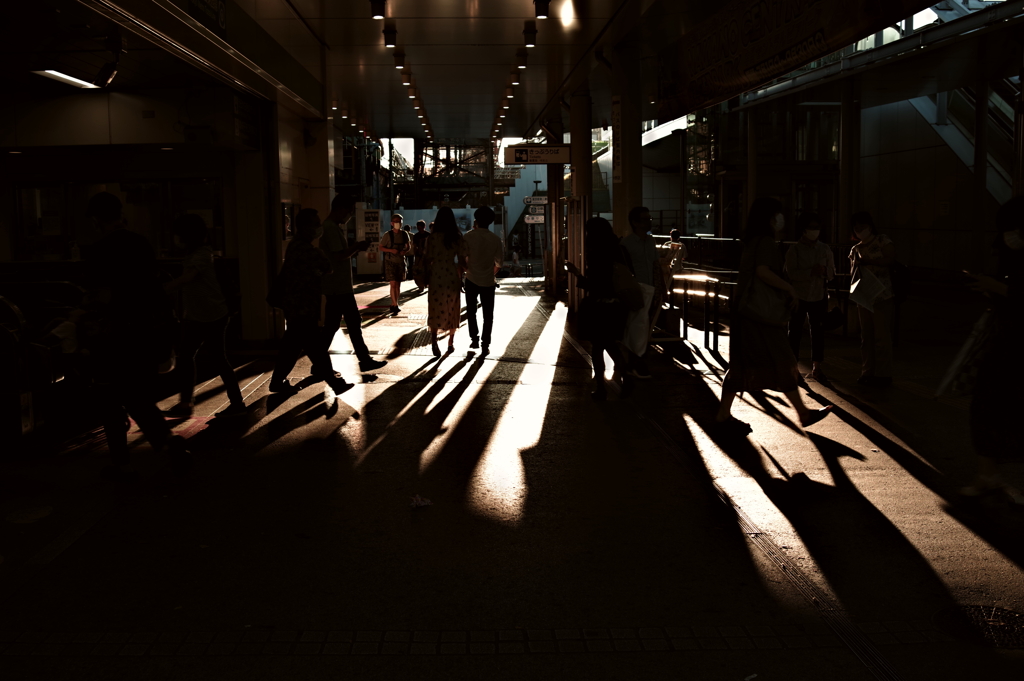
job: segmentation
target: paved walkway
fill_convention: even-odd
[[[961,605],[993,605],[1024,613],[1020,533],[984,513],[966,515],[947,504],[971,466],[962,450],[965,413],[958,400],[928,401],[910,370],[888,393],[848,390],[852,344],[836,341],[829,366],[835,389],[811,383],[810,398],[836,403],[837,413],[804,435],[776,396],[738,403],[737,414],[756,429],[750,439],[715,440],[704,430],[716,407],[721,364],[695,347],[668,343],[651,354],[655,376],[631,398],[589,401],[590,358],[572,336],[563,307],[541,298],[536,280],[506,280],[497,297],[498,318],[490,357],[473,354],[463,326],[453,354],[434,360],[425,331],[426,296],[410,297],[398,317],[387,317],[386,286],[361,286],[366,341],[390,363],[338,397],[320,383],[286,399],[266,393],[271,363],[260,359],[241,366],[250,416],[227,421],[210,417],[227,403],[218,379],[203,386],[196,416],[177,425],[201,460],[195,475],[178,481],[141,440],[133,450],[142,481],[121,487],[97,478],[106,456],[99,437],[73,443],[59,456],[5,464],[2,474],[4,524],[0,530],[0,666],[5,678],[57,679],[174,678],[390,678],[870,679],[1017,678],[1022,652],[990,649],[952,637],[948,614]],[[336,368],[352,381],[359,374],[341,333],[333,348]]]

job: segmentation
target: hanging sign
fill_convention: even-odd
[[[545,221],[545,217],[542,215],[527,215],[523,217],[526,224],[543,224]]]
[[[570,145],[566,144],[544,144],[542,145],[511,145],[506,147],[505,154],[505,164],[571,164]]]
[[[546,208],[547,207],[543,206],[529,205],[531,206],[527,206],[527,210],[529,214],[534,215],[541,215],[545,214]]]
[[[523,203],[527,205],[535,204],[534,205],[548,204],[548,197],[544,196],[531,196],[523,198]]]

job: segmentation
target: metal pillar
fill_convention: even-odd
[[[840,134],[840,185],[838,207],[838,220],[835,226],[834,243],[847,243],[850,231],[849,218],[858,209],[859,197],[860,124],[861,120],[860,103],[852,79],[846,79],[843,83],[841,105]]]
[[[628,214],[631,208],[642,205],[643,198],[642,155],[642,79],[637,76],[641,73],[641,50],[638,42],[626,42],[615,47],[613,54],[613,179],[613,224],[616,234],[623,236],[630,232]]]

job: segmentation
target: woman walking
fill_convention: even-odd
[[[797,412],[801,426],[808,427],[828,415],[831,405],[819,410],[809,410],[803,403],[797,388],[798,376],[796,359],[787,341],[786,323],[799,302],[793,286],[782,277],[782,257],[776,245],[785,225],[781,203],[772,198],[762,197],[754,201],[742,239],[743,247],[735,296],[739,314],[734,315],[730,353],[730,366],[723,382],[721,402],[716,421],[723,430],[744,435],[752,431],[749,425],[730,416],[732,404],[738,392],[770,390],[784,393]]]
[[[602,401],[607,398],[604,355],[607,351],[624,382],[624,392],[630,379],[626,371],[628,364],[620,346],[625,328],[626,314],[625,304],[616,296],[613,273],[616,263],[625,268],[622,252],[609,222],[603,218],[597,217],[589,219],[585,226],[586,275],[585,276],[573,262],[566,262],[566,270],[577,278],[577,286],[588,293],[581,303],[578,321],[580,336],[591,343],[594,372],[594,390],[591,395],[595,400]]]
[[[439,333],[448,333],[448,353],[454,352],[454,334],[459,327],[461,315],[461,300],[462,278],[467,268],[468,247],[457,225],[453,211],[447,207],[442,207],[437,214],[426,247],[425,266],[429,274],[428,303],[428,325],[432,334],[432,351],[435,357],[441,355],[438,343]]]
[[[226,351],[226,333],[230,318],[229,310],[214,271],[213,251],[207,244],[208,228],[201,216],[186,213],[177,219],[174,226],[175,239],[186,249],[181,276],[165,285],[166,290],[181,289],[184,312],[180,332],[176,373],[179,380],[180,390],[179,402],[165,413],[172,416],[191,416],[194,407],[193,396],[196,377],[195,357],[205,343],[212,350],[217,369],[230,400],[230,406],[218,413],[217,416],[232,416],[246,414],[246,407]]]

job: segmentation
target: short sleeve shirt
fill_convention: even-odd
[[[336,295],[351,292],[353,283],[351,258],[341,256],[349,247],[348,239],[343,225],[339,226],[332,218],[327,218],[322,222],[323,232],[319,242],[320,247],[330,260],[333,270],[322,277],[323,291],[324,295]]]
[[[494,268],[501,265],[503,261],[503,244],[501,238],[489,230],[481,228],[476,228],[467,233],[464,237],[468,247],[468,266],[467,279],[477,286],[488,287],[495,285]]]
[[[410,241],[409,235],[403,230],[399,230],[397,233],[393,230],[389,229],[382,237],[380,241],[380,246],[392,249],[396,249],[402,251]],[[405,254],[397,253],[382,253],[384,262],[404,263]]]
[[[631,233],[621,239],[620,244],[629,256],[637,282],[654,286],[654,262],[658,257],[656,245],[653,238],[648,235],[639,238],[635,233]]]

